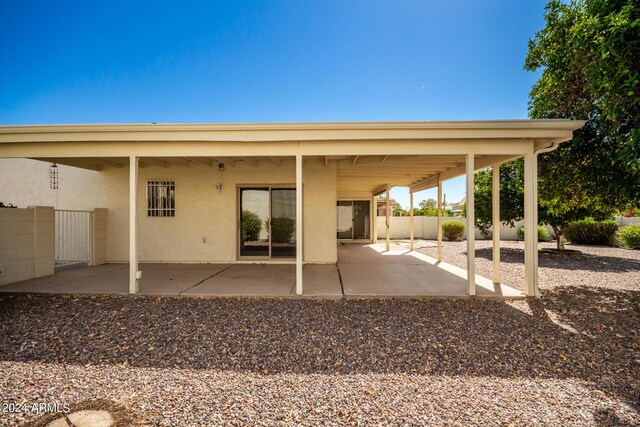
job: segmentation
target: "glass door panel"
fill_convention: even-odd
[[[370,239],[370,201],[353,201],[353,226],[354,230],[353,237],[355,239]]]
[[[353,201],[337,201],[337,239],[353,239]]]
[[[240,255],[252,257],[269,257],[269,244],[270,240],[269,225],[269,188],[244,188],[240,190],[240,240]]]
[[[273,258],[280,257],[296,257],[296,189],[274,188],[271,191],[271,255]]]

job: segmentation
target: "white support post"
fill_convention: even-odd
[[[386,227],[386,251],[390,251],[390,189],[389,185],[387,185],[386,190],[386,207],[385,209],[386,219],[385,223]]]
[[[414,207],[414,197],[413,192],[410,192],[410,250],[413,251],[414,249],[414,211],[413,213]]]
[[[468,294],[472,296],[476,294],[475,271],[475,241],[474,188],[474,154],[466,154],[466,204],[467,226],[467,265],[468,287]]]
[[[377,200],[378,200],[377,196],[373,196],[372,199],[372,219],[373,217],[372,226],[372,243],[377,243],[377,218],[378,214],[377,205]]]
[[[130,156],[129,162],[130,172],[129,182],[130,186],[129,193],[129,200],[130,204],[129,209],[129,280],[129,294],[136,294],[139,290],[139,283],[137,237],[137,194],[138,172],[138,164],[139,158],[135,156]]]
[[[493,283],[501,283],[500,256],[500,231],[501,227],[500,218],[500,164],[494,164],[492,168],[492,208],[493,238]]]
[[[303,272],[303,209],[302,162],[302,155],[298,153],[296,156],[296,295],[302,295],[303,291],[303,284],[302,280]]]
[[[438,174],[437,199],[437,261],[440,262],[442,261],[442,240],[443,236],[442,227],[442,208],[443,210],[442,201],[442,183],[440,174]]]
[[[524,160],[524,176],[525,174],[524,197],[525,201],[524,205],[525,227],[524,225],[525,248],[525,292],[527,296],[534,297],[540,297],[537,274],[538,270],[537,259],[538,242],[537,225],[537,157],[535,153],[525,155]]]

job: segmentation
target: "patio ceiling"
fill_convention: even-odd
[[[311,156],[306,159],[323,162],[327,167],[331,162],[337,165],[337,187],[359,192],[372,193],[387,185],[393,186],[412,187],[417,191],[418,186],[431,187],[429,180],[435,178],[439,174],[447,179],[464,173],[465,155],[367,155],[363,156]],[[280,166],[295,159],[291,156],[249,157],[223,157],[140,157],[139,164],[140,168],[155,167],[167,168],[178,167],[194,167],[217,168],[221,162],[228,168],[240,165],[255,167],[265,163]],[[92,157],[72,158],[66,157],[34,158],[31,159],[97,171],[101,171],[110,168],[128,168],[129,159],[125,157]],[[497,161],[505,161],[515,156],[499,156],[477,155],[475,168],[479,169],[489,166]]]

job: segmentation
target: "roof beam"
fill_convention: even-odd
[[[198,158],[187,157],[186,159],[190,162],[191,162],[202,165],[206,167],[213,167],[213,165],[211,161],[209,161]]]
[[[120,162],[116,160],[104,158],[82,158],[78,160],[86,161],[98,164],[103,166],[107,166],[119,168],[121,168],[127,163]]]
[[[386,184],[373,190],[373,196],[377,196],[382,193],[387,191],[388,187],[390,190],[391,186],[388,184]]]
[[[104,169],[101,165],[87,161],[73,158],[31,158],[34,160],[38,160],[50,163],[54,163],[85,169],[96,171],[100,171]]]
[[[474,163],[475,170],[483,169],[497,163],[501,163],[521,157],[520,155],[488,155],[486,156],[478,157]],[[466,165],[465,164],[446,170],[441,173],[441,180],[444,181],[464,174],[466,170]],[[409,188],[411,193],[424,190],[438,186],[436,179],[435,185],[431,177],[429,179],[416,183]]]
[[[276,166],[281,167],[282,163],[283,162],[279,159],[274,157],[268,157],[268,159],[276,165]]]
[[[236,160],[232,158],[228,157],[210,157],[208,158],[217,163],[215,166],[220,163],[224,163],[226,167],[227,166],[231,167],[235,167],[236,163]]]
[[[145,167],[149,165],[159,166],[165,168],[167,167],[167,161],[161,160],[157,158],[151,157],[144,157],[139,160],[140,167],[144,168]]]

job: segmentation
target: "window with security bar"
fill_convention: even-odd
[[[166,180],[149,180],[147,183],[147,191],[148,213],[148,217],[175,217],[175,182]]]

